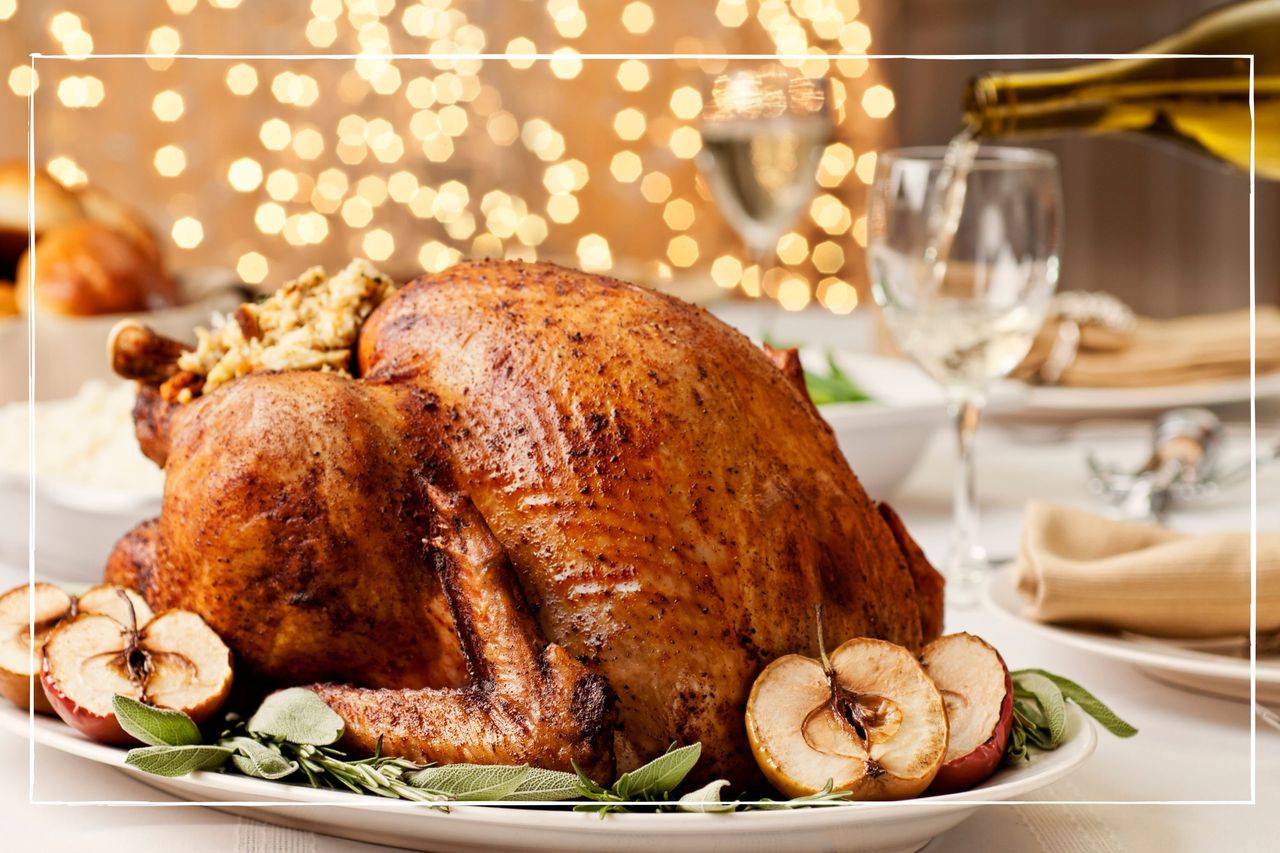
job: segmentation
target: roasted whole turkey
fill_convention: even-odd
[[[743,708],[754,676],[779,654],[818,652],[817,612],[828,641],[866,635],[916,648],[941,630],[942,582],[890,509],[869,500],[806,393],[794,352],[763,351],[700,308],[636,285],[546,264],[467,263],[418,279],[384,300],[362,325],[350,371],[255,371],[180,401],[167,392],[183,348],[134,325],[114,335],[116,369],[141,381],[136,423],[143,450],[167,471],[162,514],[124,537],[108,561],[106,580],[135,586],[154,608],[182,607],[201,614],[233,649],[240,672],[266,686],[309,684],[347,721],[347,745],[421,760],[532,764],[567,770],[572,760],[603,780],[678,743],[703,743],[698,779],[724,777],[746,786],[759,780],[745,734]]]

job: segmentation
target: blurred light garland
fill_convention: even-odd
[[[566,0],[507,2],[478,2],[367,0],[310,0],[306,13],[290,12],[300,49],[360,53],[331,82],[317,77],[324,63],[236,61],[216,66],[220,93],[275,108],[257,119],[250,151],[199,137],[193,114],[217,96],[181,75],[153,75],[156,89],[144,98],[153,121],[171,127],[150,158],[155,174],[184,184],[168,206],[172,242],[185,252],[210,251],[202,217],[217,216],[218,203],[201,204],[201,184],[213,180],[249,203],[258,241],[219,232],[218,246],[235,246],[235,257],[219,256],[251,284],[293,273],[271,267],[291,255],[271,245],[276,239],[288,247],[320,245],[331,237],[379,262],[399,254],[434,272],[466,256],[559,257],[589,270],[636,274],[619,255],[619,235],[602,234],[610,218],[596,209],[603,197],[653,205],[644,229],[667,229],[647,272],[660,281],[696,266],[720,288],[767,295],[797,311],[813,300],[840,314],[856,307],[867,228],[860,202],[875,170],[875,150],[851,143],[858,130],[891,116],[896,105],[890,88],[866,76],[867,60],[828,56],[868,52],[873,37],[855,0],[717,0],[706,32],[663,42],[674,52],[718,52],[742,42],[750,25],[777,52],[807,56],[789,63],[812,75],[831,75],[837,134],[820,159],[817,193],[802,222],[778,241],[780,269],[760,280],[759,271],[745,266],[691,162],[702,146],[697,126],[705,75],[724,69],[723,60],[672,60],[670,69],[640,58],[613,63],[607,70],[615,95],[600,98],[603,130],[578,139],[536,109],[552,86],[572,93],[588,73],[577,42],[588,34],[613,50],[639,49],[634,37],[687,31],[691,8],[674,0],[634,0],[621,6]],[[113,44],[115,51],[144,50],[151,70],[167,71],[191,38],[236,16],[248,27],[264,11],[236,0],[167,0],[168,20],[146,20],[141,43]],[[88,22],[124,12],[73,0],[52,11],[31,0],[0,0],[0,22],[38,18],[63,55],[89,60],[97,47]],[[108,100],[105,72],[83,73],[75,64],[46,63],[40,71],[52,80],[58,108],[99,111]],[[70,187],[84,186],[92,177],[67,151],[49,151],[45,162],[53,176]],[[486,51],[506,54],[499,62],[518,75],[505,90],[494,85],[481,60],[458,55]],[[11,95],[24,99],[43,83],[26,62],[18,62],[6,74]],[[520,188],[491,189],[485,171],[533,176]],[[122,98],[133,101],[152,77],[133,75]],[[612,224],[633,230],[642,215],[618,202],[626,213]],[[390,59],[396,50],[427,54],[427,62]],[[489,36],[524,21],[526,34]],[[219,121],[244,121],[233,102]],[[542,71],[556,78],[550,82],[518,77]],[[437,231],[409,228],[422,220],[435,221]],[[554,57],[541,63],[528,55],[541,51]]]

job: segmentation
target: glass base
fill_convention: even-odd
[[[976,606],[992,569],[986,550],[980,546],[970,546],[963,548],[953,547],[945,565],[944,574],[946,581],[946,600],[949,605],[962,608],[970,608]]]

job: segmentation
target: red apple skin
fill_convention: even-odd
[[[64,695],[58,688],[48,669],[47,661],[42,661],[41,680],[45,695],[56,714],[67,724],[96,742],[119,745],[138,745],[139,741],[127,734],[120,726],[114,714],[101,716],[82,707]]]
[[[70,726],[91,739],[101,743],[125,745],[138,744],[137,740],[125,732],[109,706],[106,684],[91,685],[75,684],[70,677],[75,667],[83,667],[91,657],[125,653],[130,641],[124,628],[109,615],[83,612],[50,633],[42,652],[40,678],[45,696],[56,714]],[[147,685],[165,699],[158,701],[148,696],[134,679],[114,678],[116,691],[159,707],[184,711],[198,724],[214,716],[229,696],[233,678],[231,652],[211,628],[195,613],[170,609],[148,621],[137,639],[137,650],[152,655],[171,653],[196,656],[186,662],[189,668],[217,667],[220,671],[216,682],[174,683],[174,671],[169,665],[158,663],[162,658],[152,658],[152,667],[146,678]],[[92,655],[98,648],[91,643],[85,648],[85,636],[67,642],[81,642],[82,648],[54,649],[65,631],[74,631],[83,624],[91,630],[105,622],[108,635],[88,638],[108,645],[105,650]],[[205,695],[191,687],[207,688]],[[87,706],[79,704],[77,697],[86,700]],[[191,705],[168,704],[185,701]]]
[[[1013,713],[1013,692],[1010,673],[1002,658],[996,653],[1005,671],[1005,694],[1001,704],[999,719],[991,737],[971,752],[944,764],[926,792],[926,796],[953,793],[971,789],[992,776],[1002,761],[1012,729]]]

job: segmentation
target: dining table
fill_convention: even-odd
[[[1259,851],[1280,849],[1280,733],[1244,702],[1191,692],[1155,681],[1130,665],[1062,644],[998,613],[989,603],[947,610],[946,630],[977,633],[1002,651],[1011,669],[1038,666],[1081,682],[1140,731],[1128,740],[1099,731],[1098,749],[1077,772],[1035,793],[1033,801],[985,806],[958,827],[934,839],[926,849],[959,853],[1002,851],[1153,851]],[[188,853],[324,853],[385,850],[389,848],[285,828],[203,807],[188,806],[117,770],[38,746],[30,754],[25,739],[0,733],[0,850],[84,850],[96,853],[134,853],[140,850],[178,850]],[[1005,563],[1016,554],[1022,514],[1028,500],[1051,501],[1107,513],[1110,508],[1089,488],[1085,458],[1089,449],[1104,457],[1139,459],[1150,441],[1150,422],[1141,418],[1112,417],[1067,423],[998,417],[982,429],[977,449],[983,541],[996,563]],[[951,434],[939,428],[909,478],[889,498],[935,562],[946,554],[951,526],[950,488],[957,463]],[[1166,520],[1170,527],[1192,533],[1249,529],[1251,489],[1246,481],[1190,506],[1175,506]],[[1280,467],[1262,468],[1256,480],[1258,529],[1280,530]],[[1220,412],[1229,426],[1227,451],[1247,459],[1249,406],[1239,403]],[[1260,433],[1280,422],[1280,399],[1259,403]],[[25,581],[27,566],[0,565],[0,587]],[[75,805],[102,800],[137,801],[138,805]]]

